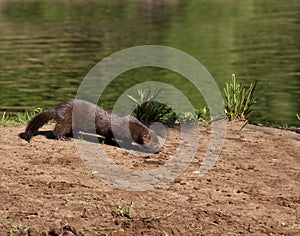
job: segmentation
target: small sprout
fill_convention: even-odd
[[[132,201],[131,201],[126,210],[124,210],[124,207],[120,205],[116,205],[117,215],[121,217],[124,217],[131,218],[131,213],[134,205]]]

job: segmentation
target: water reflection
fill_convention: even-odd
[[[293,125],[297,124],[296,113],[300,113],[299,52],[299,1],[291,0],[288,5],[282,0],[208,1],[189,0],[133,1],[110,1],[106,0],[98,1],[31,0],[27,1],[15,0],[1,0],[0,5],[0,102],[1,108],[13,110],[36,106],[48,106],[73,97],[82,79],[92,66],[106,56],[119,50],[137,45],[154,44],[170,46],[189,53],[203,63],[213,75],[220,87],[230,80],[232,73],[238,73],[240,81],[247,82],[258,81],[257,94],[258,99],[252,119],[253,121],[266,123],[281,122]],[[188,95],[195,107],[204,106],[204,100],[186,80],[177,74],[166,70],[151,68],[142,68],[126,73],[115,80],[101,99],[101,105],[111,107],[122,91],[138,82],[150,80],[160,80],[171,83]]]

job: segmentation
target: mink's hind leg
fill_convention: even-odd
[[[53,132],[54,137],[61,140],[69,140],[70,138],[70,136],[69,136],[72,131],[72,124],[69,123],[71,122],[66,121],[62,120],[64,121],[57,121],[57,124],[56,124],[54,129]]]

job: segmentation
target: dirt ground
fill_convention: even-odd
[[[231,123],[227,125],[225,142],[218,161],[208,174],[200,178],[197,172],[201,164],[210,139],[210,126],[202,126],[200,143],[194,159],[183,173],[169,184],[152,190],[142,191],[129,191],[114,187],[93,175],[82,161],[74,144],[74,140],[60,141],[48,138],[44,135],[35,136],[29,144],[18,136],[26,127],[0,127],[0,235],[156,235],[289,235],[300,235],[300,134],[279,129],[248,125],[241,130],[243,123]],[[180,140],[180,133],[178,129],[168,129],[167,141],[159,154],[149,154],[137,155],[132,151],[104,144],[99,144],[118,166],[139,170],[155,169],[166,164],[174,154]],[[51,126],[45,126],[43,130],[51,130]]]

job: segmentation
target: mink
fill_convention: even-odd
[[[66,139],[68,135],[74,131],[92,133],[96,131],[97,134],[104,137],[108,140],[118,139],[126,143],[133,141],[143,146],[151,152],[159,152],[161,147],[159,143],[158,138],[154,132],[132,115],[122,115],[120,114],[96,105],[87,101],[78,99],[73,99],[61,103],[56,106],[50,108],[39,113],[30,120],[26,128],[25,133],[20,134],[20,137],[28,141],[35,135],[38,134],[38,129],[51,120],[55,120],[56,122],[53,132],[54,137],[58,139]],[[73,112],[73,107],[76,111],[76,119],[73,120],[72,116]],[[94,124],[94,127],[88,127],[88,124]],[[95,118],[94,122],[90,119]],[[95,115],[91,114],[94,112]]]

